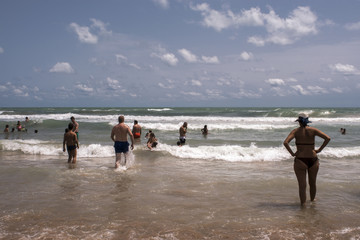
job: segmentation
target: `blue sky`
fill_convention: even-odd
[[[187,107],[191,106],[270,107],[360,107],[360,0],[337,1],[333,0],[302,1],[294,0],[259,1],[255,0],[242,1],[234,0],[193,1],[185,0],[95,0],[40,0],[36,1],[22,0],[3,0],[0,4],[0,107],[70,106],[99,107],[143,107],[154,106]]]

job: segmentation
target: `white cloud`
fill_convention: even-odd
[[[268,83],[272,86],[275,87],[283,85],[285,85],[285,84],[284,80],[275,78],[272,78],[264,81]]]
[[[106,83],[109,88],[113,90],[116,90],[121,88],[120,84],[119,86],[119,81],[115,79],[111,79],[109,76],[106,80]]]
[[[310,94],[309,91],[305,90],[301,85],[293,85],[295,86],[291,86],[298,94],[303,95],[308,95]]]
[[[267,36],[263,37],[255,36],[248,37],[248,42],[258,46],[263,46],[267,43],[285,45],[293,43],[301,37],[317,33],[317,16],[311,11],[309,7],[298,7],[291,12],[287,18],[281,18],[276,14],[274,10],[270,9],[269,13],[262,13],[259,8],[252,8],[248,10],[242,10],[239,14],[234,13],[230,10],[224,11],[219,11],[211,9],[207,3],[203,3],[194,6],[190,6],[192,10],[201,12],[202,17],[203,15],[202,25],[220,31],[231,27],[236,28],[243,26],[259,26],[264,27],[267,32]]]
[[[204,56],[202,56],[202,61],[206,63],[215,64],[221,63],[220,62],[217,56],[210,57]]]
[[[90,87],[86,86],[88,85],[82,84],[78,84],[74,87],[77,89],[85,92],[93,92],[94,89]]]
[[[265,46],[265,42],[266,44],[265,40],[260,37],[253,36],[248,38],[248,42],[257,46],[262,47],[260,46]]]
[[[174,54],[170,53],[152,53],[151,55],[152,57],[156,57],[160,59],[164,62],[170,65],[171,66],[176,66],[178,62],[178,60]]]
[[[174,54],[170,53],[167,53],[162,55],[161,54],[160,59],[163,61],[167,63],[172,66],[173,66],[177,65],[178,61],[178,60]]]
[[[357,31],[355,30],[360,30],[360,22],[355,22],[357,23],[349,23],[345,25],[345,28],[348,30]]]
[[[175,87],[172,85],[166,85],[162,83],[158,83],[158,86],[164,89],[172,89]]]
[[[117,64],[126,63],[127,63],[127,57],[123,55],[119,54],[117,54],[115,55]]]
[[[69,73],[73,73],[74,71],[74,70],[68,62],[59,62],[55,64],[49,71],[50,72],[58,72]]]
[[[307,89],[314,94],[327,94],[328,92],[327,90],[319,86],[309,86]]]
[[[296,92],[301,95],[309,95],[316,94],[314,95],[321,94],[325,94],[329,93],[328,90],[325,89],[319,86],[308,86],[306,89],[304,88],[300,85],[291,86],[291,88],[295,90],[295,92]]]
[[[250,90],[248,91],[244,89],[240,89],[239,92],[236,93],[232,93],[231,96],[234,96],[232,97],[240,99],[245,97],[246,98],[260,98],[261,96],[261,94],[255,92]]]
[[[202,86],[202,85],[201,81],[197,80],[192,80],[191,83],[193,86]]]
[[[129,64],[128,59],[126,56],[119,54],[117,54],[115,55],[117,64],[122,64],[132,67],[136,69],[141,70],[141,67],[134,63],[130,63]]]
[[[0,86],[0,92],[5,91],[7,91],[8,90],[6,86]]]
[[[247,52],[245,51],[241,53],[240,58],[245,61],[247,61],[253,59],[253,54],[251,52]]]
[[[195,11],[200,11],[202,15],[204,18],[202,24],[203,25],[207,27],[211,27],[215,29],[216,31],[220,31],[224,29],[229,28],[232,24],[231,18],[225,14],[215,10],[210,9],[209,5],[207,3],[203,3],[195,6],[191,6],[191,9]]]
[[[134,63],[129,63],[129,67],[130,66],[136,69],[141,70],[141,67]]]
[[[182,91],[181,93],[182,95],[197,96],[202,96],[202,94],[198,92],[194,92],[192,91],[186,92]]]
[[[169,1],[167,0],[153,0],[154,3],[165,9],[167,9],[169,6]]]
[[[343,93],[344,91],[344,89],[339,87],[337,88],[332,88],[331,90],[334,92],[339,93]]]
[[[78,36],[78,38],[80,41],[80,42],[92,44],[96,44],[98,41],[98,37],[90,32],[90,31],[89,27],[84,27],[80,26],[76,23],[71,23],[70,26],[71,29],[75,31],[75,32]]]
[[[0,49],[0,54],[4,53],[4,50],[1,46]]]
[[[331,69],[335,72],[340,73],[346,75],[359,75],[360,73],[358,69],[357,70],[355,66],[349,64],[345,64],[337,63],[338,64],[330,65],[329,64],[330,69]]]
[[[321,81],[326,82],[332,82],[332,79],[330,78],[320,78]]]
[[[27,97],[29,96],[28,91],[28,87],[24,85],[21,86],[17,87],[15,87],[13,88],[13,92],[16,96],[23,97]]]
[[[112,31],[107,30],[106,26],[108,25],[106,24],[100,20],[99,20],[92,18],[89,20],[93,22],[91,26],[93,29],[97,29],[99,30],[99,34],[104,35],[112,35]]]
[[[197,56],[192,53],[188,50],[183,48],[183,49],[178,50],[179,54],[188,62],[193,63],[198,61]]]

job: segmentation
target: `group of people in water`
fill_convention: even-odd
[[[294,158],[294,171],[298,181],[300,204],[303,206],[306,202],[306,198],[307,174],[309,179],[310,191],[310,200],[315,202],[316,192],[316,180],[319,167],[319,160],[317,155],[325,148],[330,141],[330,137],[318,129],[308,126],[310,122],[307,114],[301,113],[296,120],[299,124],[299,127],[291,131],[290,133],[284,141],[283,144],[288,151]],[[111,138],[114,142],[115,154],[116,152],[115,169],[122,165],[126,164],[126,157],[129,151],[129,144],[132,151],[133,149],[135,136],[140,139],[141,133],[141,128],[136,120],[132,131],[124,122],[124,116],[119,116],[118,121],[120,123],[113,127],[111,134]],[[186,143],[187,123],[185,121],[179,130],[179,140],[176,144],[180,146]],[[156,141],[155,135],[151,131],[148,133],[149,137],[147,145],[150,150],[157,145],[153,145]],[[323,142],[319,148],[315,149],[315,136],[322,138]],[[289,144],[295,138],[296,152],[291,148]],[[204,135],[209,133],[206,125],[201,130]],[[131,142],[131,146],[128,141],[128,136],[130,136]],[[124,161],[122,161],[122,154],[124,154]]]
[[[23,126],[20,121],[17,121],[16,126],[13,126],[11,130],[11,132],[15,132],[15,128],[18,132],[27,132],[27,129],[24,124]],[[4,131],[3,132],[5,133],[9,133],[10,131],[8,123],[5,127]],[[25,119],[26,124],[27,123],[29,122],[29,118],[27,116]]]
[[[299,123],[299,127],[291,131],[284,141],[283,144],[287,150],[294,158],[294,171],[298,182],[300,203],[304,205],[306,201],[307,174],[310,187],[310,200],[315,202],[316,192],[316,180],[319,169],[319,160],[318,155],[327,145],[330,141],[330,137],[321,131],[313,127],[308,126],[310,122],[308,114],[300,113],[296,121]],[[132,151],[134,148],[135,139],[141,139],[142,128],[136,119],[132,129],[124,123],[125,119],[124,116],[119,116],[117,125],[112,128],[110,137],[114,143],[115,155],[115,168],[126,165],[126,159],[129,152],[129,146]],[[74,117],[70,117],[71,121],[65,131],[63,141],[63,152],[68,151],[68,163],[76,164],[77,152],[79,145],[79,126]],[[181,146],[186,143],[186,136],[188,123],[185,121],[179,129],[179,139],[176,145]],[[151,150],[158,145],[158,140],[150,129],[145,136],[148,140],[146,146]],[[315,136],[322,138],[323,142],[319,148],[315,149]],[[25,124],[23,127],[19,120],[16,126],[17,131],[26,131]],[[207,124],[200,130],[205,137],[208,133]],[[289,144],[295,138],[296,150],[294,151]],[[9,133],[9,125],[5,125],[4,133]],[[345,134],[346,129],[341,129],[341,133]],[[127,141],[130,136],[131,144]],[[11,132],[16,131],[14,126]],[[27,116],[25,122],[29,121]]]

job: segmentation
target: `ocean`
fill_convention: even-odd
[[[232,239],[360,239],[360,108],[0,108],[0,126],[9,125],[11,131],[19,120],[28,131],[21,132],[0,133],[0,239]],[[332,139],[328,146],[319,154],[320,166],[317,183],[317,200],[314,204],[307,201],[305,208],[300,206],[297,181],[293,169],[293,159],[282,144],[289,132],[298,126],[296,119],[299,112],[309,113],[312,126],[328,134]],[[138,120],[143,129],[142,136],[129,156],[126,167],[114,170],[115,156],[110,133],[120,114],[124,115],[126,124],[132,127],[134,120]],[[63,135],[72,115],[79,124],[79,145],[77,165],[67,165],[67,154],[62,151]],[[153,130],[159,143],[154,151],[147,150],[145,134],[149,130]],[[186,145],[178,147],[179,128],[185,121],[189,123]],[[205,124],[210,133],[205,137],[200,133]],[[320,146],[323,140],[316,138],[316,147]],[[340,128],[346,128],[346,134],[341,134]]]

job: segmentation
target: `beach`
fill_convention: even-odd
[[[13,124],[29,116],[30,122],[26,124],[27,132],[16,132],[3,135],[0,141],[0,208],[0,239],[360,239],[360,233],[360,161],[360,108],[321,108],[317,109],[303,108],[14,108],[0,108],[0,125]],[[317,201],[312,203],[308,200],[305,207],[300,206],[297,183],[293,168],[293,159],[282,145],[288,133],[298,126],[295,121],[299,111],[310,114],[311,125],[328,134],[332,139],[328,146],[319,154],[320,164],[317,185]],[[132,127],[133,121],[138,120],[143,129],[141,140],[137,142],[131,154],[126,168],[114,169],[115,156],[110,132],[120,114],[125,116],[125,123]],[[80,125],[79,132],[80,147],[76,166],[67,164],[67,154],[62,151],[63,133],[73,115]],[[177,147],[178,130],[184,121],[188,121],[187,145]],[[145,134],[149,130],[153,130],[160,143],[154,151],[147,150]],[[207,123],[210,133],[204,138],[200,130]],[[340,128],[347,128],[346,136],[340,133]],[[316,139],[317,148],[322,143],[321,139]]]

